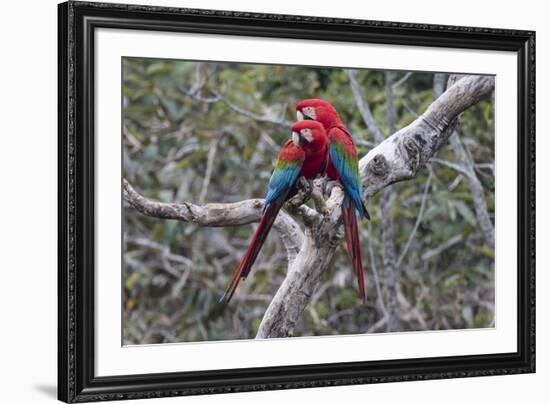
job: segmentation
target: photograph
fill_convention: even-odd
[[[58,4],[57,63],[57,154],[57,191],[58,265],[57,290],[57,398],[67,403],[207,395],[251,392],[242,397],[277,397],[265,391],[299,389],[309,396],[321,387],[352,395],[358,385],[396,383],[403,399],[410,381],[430,381],[432,396],[440,398],[450,389],[432,390],[438,384],[464,383],[452,379],[535,373],[535,244],[535,30],[504,20],[490,8],[453,22],[445,19],[456,14],[429,7],[436,15],[430,20],[405,21],[393,6],[383,19],[372,13],[290,7],[285,10],[203,9],[154,5],[68,1]],[[20,155],[35,148],[9,148],[18,168],[31,167]],[[489,388],[481,380],[475,397],[486,391],[510,398],[510,389]],[[531,390],[522,377],[509,377],[514,393]],[[25,182],[36,204],[42,182]],[[501,21],[502,28],[488,27],[483,21]],[[378,399],[387,399],[387,387],[380,386]],[[297,401],[318,401],[290,392]]]
[[[316,338],[377,333],[433,332],[495,328],[495,76],[433,71],[405,71],[359,68],[129,57],[121,57],[122,225],[122,345],[156,344],[298,337]],[[464,111],[451,121],[444,120],[446,108]]]

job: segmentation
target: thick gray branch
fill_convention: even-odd
[[[294,328],[304,309],[311,299],[319,283],[319,278],[331,259],[342,235],[338,230],[341,226],[341,202],[343,198],[343,193],[340,187],[333,187],[330,198],[326,201],[326,211],[323,221],[312,227],[306,228],[304,242],[294,261],[290,264],[286,277],[267,309],[260,325],[256,338],[288,337],[293,335]]]
[[[188,202],[176,203],[166,203],[150,200],[140,194],[123,178],[123,195],[125,200],[138,211],[145,215],[165,219],[171,219],[194,223],[201,226],[210,227],[221,227],[243,225],[260,221],[263,204],[263,199],[250,199],[232,203],[210,203],[202,205],[196,205]],[[281,238],[287,250],[289,261],[292,261],[298,252],[303,241],[303,233],[298,224],[286,213],[282,210],[276,219],[274,226]]]
[[[433,102],[423,114],[409,125],[386,139],[360,160],[359,167],[364,189],[364,197],[368,199],[380,190],[390,184],[415,177],[419,171],[425,164],[446,142],[451,134],[459,114],[485,97],[494,89],[494,78],[485,76],[466,76],[458,81]]]

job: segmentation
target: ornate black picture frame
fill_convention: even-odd
[[[535,372],[535,33],[528,31],[328,18],[254,13],[79,2],[67,2],[59,5],[58,14],[58,126],[59,157],[58,176],[58,240],[59,244],[58,313],[58,398],[65,402],[78,402],[311,387],[524,373]],[[236,369],[97,377],[94,372],[94,167],[97,163],[94,154],[94,32],[99,28],[107,28],[300,39],[508,51],[517,54],[518,90],[517,157],[518,161],[517,228],[518,251],[517,272],[517,352],[461,356]]]

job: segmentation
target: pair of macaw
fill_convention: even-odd
[[[286,141],[280,153],[268,185],[268,191],[265,199],[262,218],[249,246],[221,300],[227,302],[231,299],[240,281],[248,275],[271,228],[282,205],[296,193],[296,184],[300,176],[310,179],[324,173],[332,180],[339,181],[343,187],[344,195],[342,210],[345,237],[348,251],[351,258],[354,272],[357,277],[361,300],[365,302],[365,286],[358,226],[356,212],[361,217],[370,218],[361,198],[361,184],[359,176],[357,152],[351,135],[332,104],[320,99],[306,99],[297,104],[296,110],[298,121],[292,127],[292,138]]]

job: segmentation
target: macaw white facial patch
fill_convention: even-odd
[[[299,146],[300,137],[298,133],[296,132],[292,132],[292,140],[295,146]]]
[[[307,128],[301,130],[301,134],[304,139],[309,143],[313,141],[313,133],[312,135],[311,129]]]

